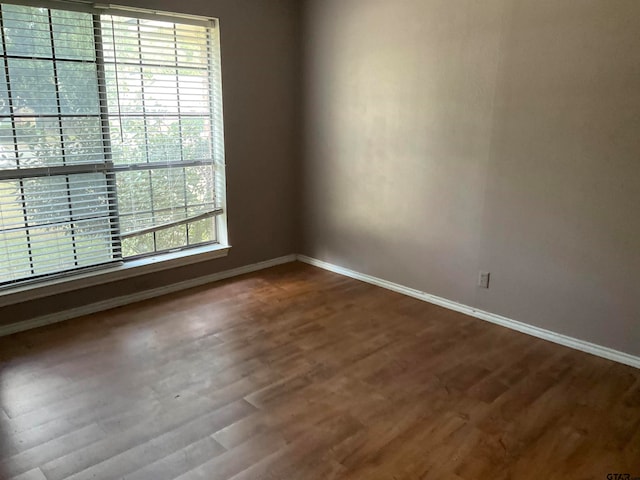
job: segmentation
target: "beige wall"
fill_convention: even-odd
[[[226,156],[227,165],[229,238],[233,248],[227,258],[147,276],[124,282],[93,288],[6,308],[0,310],[0,324],[5,324],[137,291],[164,285],[292,253],[296,250],[297,233],[292,219],[297,215],[296,171],[299,151],[297,130],[299,123],[298,99],[299,77],[299,6],[297,0],[204,0],[179,2],[174,0],[136,1],[115,1],[140,7],[212,16],[220,18],[221,30]]]
[[[304,18],[304,83],[303,252],[308,255],[547,329],[640,356],[640,0],[307,0]],[[479,268],[493,273],[490,290],[475,287]]]

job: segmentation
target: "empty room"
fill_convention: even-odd
[[[0,0],[0,480],[632,480],[640,478],[640,0],[120,0],[115,5],[76,0]]]

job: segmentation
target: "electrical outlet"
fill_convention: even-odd
[[[490,276],[490,272],[486,272],[482,271],[479,274],[478,281],[478,285],[479,287],[488,289],[489,288]]]

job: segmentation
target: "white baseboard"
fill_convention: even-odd
[[[297,260],[330,271],[390,290],[511,329],[565,346],[634,367],[640,369],[640,357],[635,356],[609,348],[557,333],[465,305],[395,283],[305,256],[293,254],[173,284],[145,291],[106,300],[0,327],[0,337],[86,315],[95,313],[195,287],[248,273],[257,271]]]
[[[192,279],[157,288],[118,297],[39,317],[3,326],[0,326],[0,337],[23,331],[103,311],[179,291],[252,272],[295,261],[297,256],[293,254],[245,266]]]
[[[382,279],[361,273],[303,255],[298,255],[297,259],[302,262],[330,271],[390,290],[486,321],[564,346],[628,365],[640,369],[640,357],[635,356],[609,348],[571,337],[527,324],[502,316],[481,310],[443,298]]]

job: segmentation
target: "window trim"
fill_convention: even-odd
[[[41,298],[137,277],[147,274],[207,261],[228,256],[231,245],[208,244],[202,246],[171,252],[167,252],[122,262],[115,266],[74,273],[70,275],[11,287],[0,290],[0,308]]]
[[[136,7],[121,4],[97,3],[90,0],[2,0],[2,3],[39,8],[45,8],[66,10],[92,14],[122,16],[130,16],[142,19],[156,20],[170,22],[175,22],[177,18],[182,23],[199,26],[214,28],[218,26],[218,19],[213,17]]]
[[[114,266],[99,266],[39,280],[20,282],[0,288],[0,308],[63,293],[129,279],[148,274],[203,262],[227,256],[231,246],[228,242],[226,181],[226,160],[224,140],[224,122],[221,127],[222,146],[222,161],[213,161],[222,189],[220,197],[220,208],[211,214],[216,217],[216,242],[167,252],[162,252],[118,261]],[[26,6],[76,11],[100,15],[128,16],[144,19],[183,23],[211,28],[212,42],[220,53],[220,26],[218,18],[134,7],[118,4],[101,4],[85,0],[1,0],[2,3]],[[222,77],[220,68],[213,68],[212,75],[220,90],[211,92],[211,101],[212,122],[217,115],[223,120],[222,85]],[[98,167],[113,170],[119,168],[108,161]]]

